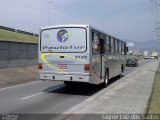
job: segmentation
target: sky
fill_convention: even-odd
[[[24,30],[30,32],[38,33],[40,28],[43,26],[49,26],[49,6],[48,1],[54,1],[50,8],[51,11],[50,16],[51,25],[64,24],[88,24],[93,26],[105,32],[115,36],[123,40],[128,41],[145,41],[155,39],[155,35],[153,31],[154,27],[154,20],[151,11],[150,0],[1,0],[0,7],[0,25],[10,27],[17,29]]]

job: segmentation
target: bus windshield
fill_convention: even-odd
[[[73,53],[73,52],[77,53],[85,52],[87,49],[87,37],[86,39],[87,33],[85,28],[53,28],[51,29],[45,29],[41,31],[40,38],[40,50],[43,52],[48,52],[69,53]]]

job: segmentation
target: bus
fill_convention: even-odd
[[[100,84],[104,87],[107,87],[108,80],[119,75],[123,75],[125,70],[126,62],[126,57],[127,47],[125,42],[117,38],[99,30],[89,25],[54,25],[56,26],[41,27],[39,37],[38,58],[38,62],[39,76],[40,80],[62,81],[68,86],[75,82],[77,83],[84,82],[92,84]]]

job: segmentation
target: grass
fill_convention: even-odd
[[[147,114],[160,114],[160,63],[159,66],[155,76],[155,80],[152,93],[148,104]]]
[[[144,59],[144,57],[142,56],[131,55],[127,55],[127,58],[134,58],[138,60]]]
[[[19,33],[7,31],[5,30],[1,30],[0,28],[0,41],[4,40],[7,41],[23,42],[25,42],[37,43],[38,41],[38,37],[27,35]]]
[[[144,59],[144,56],[137,56],[136,59],[139,60]]]

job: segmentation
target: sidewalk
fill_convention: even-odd
[[[38,74],[37,67],[35,66],[31,66],[33,67],[24,67],[12,68],[8,68],[0,69],[0,88],[8,87],[11,86],[15,85],[20,84],[31,82],[38,80]]]
[[[157,70],[158,66],[158,61],[154,61],[150,63],[148,63],[137,71],[128,76],[125,77],[115,82],[114,85],[111,85],[101,91],[83,102],[63,113],[66,114],[141,114],[145,112],[147,105],[151,92],[153,83],[154,83],[155,71]]]

